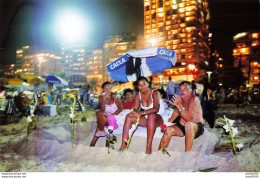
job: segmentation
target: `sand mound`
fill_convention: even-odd
[[[259,171],[260,163],[259,155],[260,145],[255,145],[251,148],[244,149],[236,158],[232,152],[222,152],[213,154],[214,146],[218,142],[221,135],[212,129],[206,129],[203,135],[194,141],[192,152],[184,153],[184,137],[173,137],[167,151],[171,154],[171,158],[157,150],[159,144],[160,138],[154,138],[153,143],[153,153],[150,155],[145,155],[146,137],[137,132],[146,132],[146,128],[139,128],[132,139],[129,150],[124,152],[119,152],[118,150],[121,144],[121,134],[117,135],[118,141],[115,145],[115,150],[110,150],[110,154],[105,146],[105,138],[99,139],[95,147],[88,147],[93,135],[91,127],[93,118],[90,119],[91,122],[81,122],[75,124],[75,131],[73,148],[72,148],[69,119],[66,115],[53,117],[42,117],[37,119],[37,129],[32,131],[26,143],[26,118],[23,118],[19,123],[1,126],[1,155],[0,172],[8,171],[31,172],[49,172],[56,171],[61,172],[65,171],[72,172],[78,171],[87,172],[95,171],[114,172],[122,171],[127,172],[137,172],[141,171],[149,172],[154,171],[158,172],[167,171],[193,171],[215,167],[217,171]]]

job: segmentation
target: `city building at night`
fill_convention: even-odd
[[[103,75],[102,77],[103,70],[102,72],[103,60],[103,49],[95,49],[91,50],[87,50],[86,53],[86,73],[87,81],[89,82],[92,80],[96,80],[97,84],[97,86],[101,86],[103,81]]]
[[[3,76],[11,76],[15,75],[15,64],[10,64],[6,65],[0,65],[0,74],[1,78]]]
[[[243,73],[243,76],[247,78],[247,87],[251,88],[255,84],[259,84],[260,78],[260,31],[259,29],[257,30],[253,30],[239,33],[233,37],[233,42],[234,46],[233,51],[234,62],[234,66],[240,68]]]
[[[72,87],[76,86],[85,85],[87,81],[86,78],[87,73],[86,72],[87,68],[86,63],[86,46],[82,44],[78,44],[74,45],[68,44],[63,43],[62,46],[61,52],[63,72],[65,72],[67,78],[70,86]]]
[[[209,43],[209,19],[210,19],[208,3],[206,0],[144,0],[144,30],[145,46],[155,46],[167,48],[175,51],[177,55],[177,63],[174,67],[154,76],[155,81],[168,82],[168,77],[172,75],[174,80],[193,80],[198,75],[205,75],[207,71],[200,68],[201,64],[205,65],[209,65],[210,52]]]
[[[48,51],[44,51],[38,52],[32,47],[28,46],[24,46],[20,49],[16,50],[16,57],[15,74],[32,75],[42,75],[52,73],[57,73],[61,72],[62,69],[61,64],[61,57],[53,53]]]

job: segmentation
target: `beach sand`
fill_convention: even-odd
[[[184,137],[172,137],[168,150],[170,157],[157,150],[159,144],[160,138],[154,138],[153,143],[153,153],[150,155],[145,154],[146,141],[146,137],[134,135],[128,151],[120,152],[118,150],[121,144],[121,134],[117,135],[117,142],[114,150],[110,149],[108,154],[108,149],[105,145],[105,138],[100,138],[95,147],[89,147],[93,134],[92,132],[93,128],[92,123],[95,119],[94,115],[94,111],[89,111],[87,121],[83,122],[75,123],[74,130],[74,143],[72,148],[69,117],[69,107],[63,107],[62,114],[54,117],[38,117],[36,120],[37,128],[30,133],[28,141],[26,143],[26,117],[22,118],[18,123],[9,124],[0,126],[1,140],[0,171],[3,172],[189,172],[212,168],[216,172],[260,172],[260,144],[255,144],[250,149],[250,143],[260,135],[259,122],[259,106],[256,108],[248,108],[249,111],[245,112],[246,108],[237,109],[232,105],[224,105],[219,107],[217,115],[220,116],[226,114],[228,118],[236,120],[236,126],[238,127],[239,133],[235,139],[237,143],[244,143],[245,147],[234,156],[228,135],[223,134],[223,129],[219,127],[212,129],[207,126],[203,135],[194,141],[193,149],[185,154],[184,149]],[[81,113],[77,113],[77,118],[81,118]],[[146,131],[138,128],[136,132],[139,130]]]

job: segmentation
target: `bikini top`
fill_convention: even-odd
[[[140,104],[140,105],[143,110],[147,110],[153,108],[153,96],[152,98],[153,92],[155,90],[152,90],[151,96],[152,104],[151,102],[150,106],[144,107],[142,104],[141,95],[139,90]]]

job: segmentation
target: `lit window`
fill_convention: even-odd
[[[185,12],[185,8],[179,8],[179,12],[181,13]]]
[[[258,80],[259,77],[258,76],[254,76],[253,78],[254,80]]]
[[[185,53],[186,51],[186,49],[181,49],[181,53]]]
[[[166,26],[166,29],[167,31],[171,29],[171,26]]]
[[[172,0],[172,4],[177,4],[176,0]]]
[[[242,54],[249,54],[249,49],[247,48],[241,48],[240,51]]]
[[[259,36],[259,34],[257,33],[253,33],[252,36],[252,38],[258,38]]]
[[[185,13],[180,13],[180,15],[179,13],[180,17],[185,17]]]
[[[150,29],[150,26],[145,26],[145,29]]]
[[[157,26],[162,27],[163,26],[163,22],[157,24],[159,25]]]
[[[195,20],[195,17],[186,17],[185,19],[186,21],[190,21]]]
[[[186,27],[186,24],[185,23],[181,23],[180,26],[181,27]]]
[[[23,53],[23,50],[17,50],[16,53],[17,53],[20,54],[18,53]]]
[[[164,13],[158,13],[158,14],[159,17],[163,17],[164,15]]]
[[[187,15],[185,16],[191,16],[195,14],[195,12],[193,11],[192,12],[188,12],[184,13]]]
[[[172,30],[172,32],[171,30],[172,34],[176,34],[180,31],[176,30]]]
[[[179,3],[179,7],[184,7],[184,3]]]
[[[172,9],[177,9],[178,7],[178,5],[172,5]]]
[[[179,40],[173,40],[173,44],[178,44]]]
[[[176,19],[177,17],[177,15],[172,15],[172,19]]]
[[[188,6],[187,8],[186,6],[186,11],[191,11],[196,9],[195,6]]]
[[[158,8],[158,12],[163,12],[163,8]]]
[[[258,46],[259,45],[259,41],[253,41],[251,44],[251,46]]]
[[[148,1],[149,2],[145,2],[144,6],[146,6],[150,5],[150,2]]]
[[[189,32],[195,31],[196,29],[196,27],[186,27],[186,31]]]
[[[186,34],[185,33],[181,33],[178,35],[182,38],[185,38],[186,36]]]

